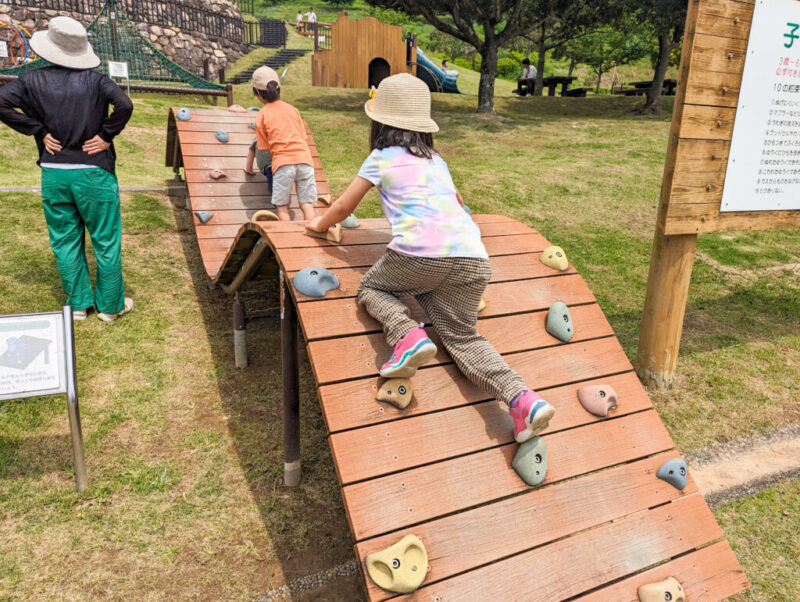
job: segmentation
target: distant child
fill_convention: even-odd
[[[255,162],[258,168],[258,172],[263,173],[266,178],[268,193],[272,194],[273,175],[271,166],[272,164],[272,157],[268,150],[258,149],[257,138],[254,139],[249,148],[244,170],[249,175],[257,175],[253,167]]]
[[[387,378],[410,377],[436,354],[437,348],[422,326],[411,319],[409,308],[398,298],[413,295],[427,314],[445,347],[459,368],[469,380],[506,404],[515,424],[514,437],[520,444],[545,429],[554,414],[554,408],[526,386],[521,377],[509,367],[497,351],[476,329],[478,307],[491,275],[490,263],[478,228],[463,208],[463,200],[455,187],[446,163],[434,149],[432,133],[440,129],[430,117],[430,94],[426,84],[410,74],[402,73],[381,80],[375,98],[366,102],[365,111],[372,120],[371,149],[357,176],[325,214],[314,219],[307,228],[323,232],[352,213],[371,187],[378,187],[384,213],[392,228],[392,239],[385,253],[364,276],[359,287],[358,298],[372,316],[382,323],[388,342],[394,349],[392,356],[380,369],[380,375]]]
[[[275,207],[280,220],[287,221],[291,219],[289,208],[293,184],[296,190],[299,205],[306,220],[312,220],[316,215],[314,204],[317,200],[317,193],[312,155],[308,146],[305,125],[297,109],[291,105],[280,100],[280,86],[278,74],[271,67],[263,66],[254,72],[252,81],[253,93],[264,105],[257,115],[256,121],[257,149],[268,151],[271,157],[272,186],[272,203]]]
[[[298,30],[302,28],[303,14],[302,12],[299,8],[296,17],[296,26]]]

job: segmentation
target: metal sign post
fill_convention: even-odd
[[[67,306],[60,312],[0,316],[0,401],[66,393],[77,489],[81,493],[86,489],[88,482],[85,460],[78,399],[72,311],[71,307]]]

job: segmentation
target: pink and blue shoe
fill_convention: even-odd
[[[509,412],[514,421],[514,438],[519,443],[523,443],[546,429],[555,412],[553,406],[541,398],[539,394],[534,391],[528,390],[518,395],[509,405]]]
[[[380,376],[386,378],[409,378],[413,376],[418,368],[432,359],[437,354],[437,348],[431,339],[427,337],[426,331],[421,326],[413,328],[407,334],[396,343],[392,356],[380,369]]]

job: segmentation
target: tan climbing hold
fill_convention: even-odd
[[[209,172],[209,177],[214,180],[219,180],[223,178],[227,178],[228,177],[227,173],[220,169],[215,168]]]
[[[367,571],[372,580],[380,587],[387,591],[404,594],[413,592],[421,585],[427,575],[428,565],[428,555],[422,542],[416,535],[407,535],[394,545],[382,551],[368,555],[366,559]]]
[[[341,243],[342,239],[342,228],[340,224],[336,224],[330,228],[329,228],[327,232],[318,232],[307,229],[306,228],[304,233],[309,236],[326,240],[336,243]]]
[[[487,306],[485,301],[482,297],[481,299],[478,308],[478,313],[482,312],[486,307]]]
[[[376,397],[377,400],[387,402],[401,409],[405,409],[410,404],[412,397],[412,389],[410,379],[402,378],[394,378],[386,381],[380,388]]]
[[[685,602],[685,594],[681,585],[674,577],[670,577],[660,582],[643,585],[638,588],[638,598],[640,602]]]
[[[329,194],[321,194],[323,195],[318,195],[318,201],[326,205],[331,205],[332,199],[331,195]]]
[[[259,210],[252,216],[251,221],[255,222],[262,221],[276,221],[280,218],[273,212],[269,210]]]
[[[587,386],[578,390],[578,397],[581,404],[588,412],[597,416],[604,417],[608,417],[608,412],[617,408],[617,392],[609,385],[600,384]]]
[[[566,255],[561,247],[555,246],[550,246],[544,250],[540,258],[541,262],[547,266],[560,271],[564,271],[568,269],[569,265]]]
[[[228,107],[228,111],[233,112],[242,113],[246,113],[248,109],[246,109],[240,105],[236,104],[234,104]]]

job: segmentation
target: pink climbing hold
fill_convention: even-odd
[[[247,111],[247,109],[246,109],[240,105],[236,104],[234,104],[228,107],[229,112],[246,113]]]
[[[218,180],[229,177],[227,173],[219,169],[213,169],[213,170],[209,172],[209,176],[211,179]]]
[[[578,390],[578,398],[583,407],[589,412],[594,415],[602,417],[607,417],[609,411],[617,408],[617,393],[611,386],[603,384],[598,385],[593,385],[584,387]]]

